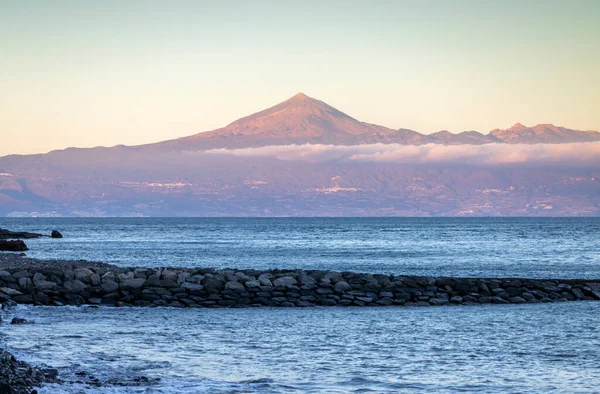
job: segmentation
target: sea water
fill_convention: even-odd
[[[359,393],[432,392],[539,392],[600,392],[600,302],[571,302],[554,304],[429,307],[271,309],[215,309],[51,307],[19,306],[4,317],[17,316],[35,320],[35,325],[0,325],[0,340],[4,346],[25,361],[57,367],[66,384],[45,386],[41,393],[288,393],[304,392]],[[481,219],[1,219],[0,226],[16,230],[49,232],[53,227],[62,231],[66,238],[30,240],[31,257],[99,260],[126,266],[197,266],[255,268],[299,268],[350,271],[459,276],[579,277],[600,278],[600,219]],[[88,384],[88,378],[77,375],[83,371],[102,382],[102,388]]]
[[[0,227],[16,230],[48,233],[57,228],[66,237],[59,240],[47,238],[27,240],[29,257],[59,259],[83,259],[112,263],[123,266],[166,267],[170,266],[263,269],[267,268],[316,269],[410,275],[508,277],[600,278],[600,218],[215,218],[105,218],[101,219],[63,218],[0,218]]]

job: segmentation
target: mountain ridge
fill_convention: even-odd
[[[221,128],[161,142],[136,146],[136,148],[162,151],[183,150],[237,149],[272,145],[317,144],[340,145],[356,145],[380,143],[387,144],[421,145],[430,143],[447,145],[501,143],[515,144],[587,142],[600,141],[600,133],[592,130],[583,131],[559,127],[549,124],[540,124],[530,127],[518,123],[507,129],[495,129],[486,134],[475,131],[465,131],[455,134],[445,130],[430,134],[423,134],[410,129],[392,129],[387,127],[360,121],[324,102],[310,97],[303,93],[299,93],[274,106],[241,118]]]

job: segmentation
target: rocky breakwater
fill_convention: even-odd
[[[26,304],[61,305],[99,304],[117,306],[226,307],[254,307],[263,306],[286,307],[335,306],[426,306],[492,304],[514,304],[584,300],[600,300],[600,280],[564,280],[473,278],[445,278],[363,274],[350,272],[269,270],[265,271],[252,270],[174,269],[119,268],[112,266],[81,267],[74,265],[65,267],[8,268],[0,270],[0,300]]]

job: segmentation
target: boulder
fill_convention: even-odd
[[[90,276],[95,273],[91,270],[87,268],[78,268],[74,270],[74,278],[83,282],[88,283],[90,282]]]
[[[261,274],[258,278],[259,283],[260,281],[261,286],[273,286],[273,284],[271,280],[273,277],[273,275],[269,273],[264,273],[266,274]]]
[[[123,290],[136,290],[142,288],[144,284],[146,281],[146,279],[140,278],[137,278],[133,279],[129,279],[121,282],[119,287]]]
[[[62,286],[70,293],[72,293],[77,294],[82,292],[86,288],[86,284],[81,281],[77,279],[65,281]]]
[[[22,318],[14,317],[11,321],[10,325],[11,324],[15,325],[16,324],[32,324],[35,322],[33,321],[27,320]]]
[[[290,288],[294,287],[297,283],[296,279],[290,276],[284,276],[273,281],[273,285],[276,287],[285,288]]]
[[[52,230],[51,235],[52,238],[63,238],[63,236],[60,232],[56,230]]]
[[[182,288],[190,292],[198,292],[202,291],[204,287],[201,285],[197,283],[187,282],[181,284],[181,288]]]
[[[18,283],[20,288],[22,292],[28,294],[32,292],[33,288],[33,283],[31,279],[27,277],[22,277],[18,279]]]
[[[17,290],[10,288],[6,287],[2,287],[1,289],[0,287],[0,292],[1,292],[9,296],[13,296],[22,295],[23,293]]]
[[[29,250],[26,244],[21,240],[0,240],[0,250],[2,251],[21,252]]]
[[[339,281],[334,285],[334,291],[339,294],[352,290],[352,286],[345,281],[343,280]]]
[[[117,282],[111,279],[105,279],[100,286],[102,290],[106,293],[110,293],[114,292],[118,290],[119,286]]]
[[[0,240],[13,239],[27,239],[43,237],[45,236],[43,234],[24,232],[15,232],[5,229],[0,229]]]
[[[262,285],[261,284],[258,280],[248,280],[250,281],[246,281],[245,284],[246,288],[250,289],[253,288],[258,288]]]

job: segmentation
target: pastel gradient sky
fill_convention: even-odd
[[[358,119],[394,128],[410,128],[428,134],[445,128],[453,132],[511,127],[516,121],[528,125],[551,123],[577,129],[600,129],[600,0],[523,0],[315,1],[126,1],[66,1],[0,0],[0,154],[45,152],[66,147],[145,143],[174,138],[222,127],[236,119],[278,103],[299,92],[324,101]]]

